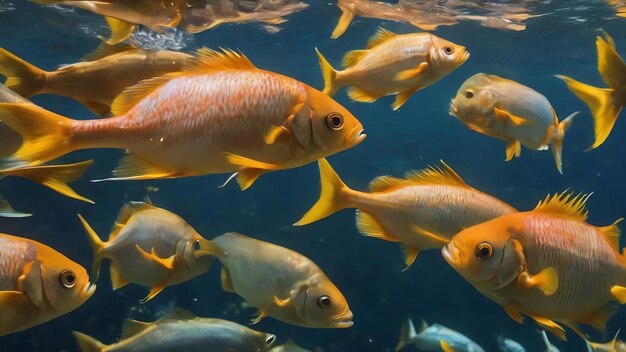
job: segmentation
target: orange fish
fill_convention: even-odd
[[[598,70],[601,76],[608,88],[600,88],[585,84],[563,75],[557,75],[556,77],[564,80],[570,90],[590,108],[594,122],[594,126],[595,140],[590,149],[595,149],[605,142],[609,135],[623,107],[626,103],[626,64],[617,52],[614,40],[608,34],[604,33],[604,38],[597,36],[596,42],[598,61]]]
[[[230,51],[219,52],[203,49],[198,52],[199,61],[197,66],[184,72],[170,74],[142,82],[124,91],[113,103],[112,110],[117,116],[108,119],[88,120],[73,120],[34,106],[19,104],[0,104],[0,119],[24,137],[24,143],[9,161],[39,164],[76,150],[94,148],[119,148],[131,151],[114,171],[114,180],[135,180],[172,178],[210,174],[234,172],[242,189],[249,187],[261,174],[272,171],[297,167],[357,145],[365,138],[362,125],[348,110],[326,95],[297,80],[257,68],[243,55]]]
[[[378,177],[370,183],[370,193],[353,190],[344,184],[325,159],[318,160],[321,180],[321,195],[316,204],[294,225],[299,226],[308,224],[324,218],[342,209],[349,208],[357,208],[356,226],[363,235],[384,240],[401,243],[405,250],[405,262],[408,268],[422,249],[440,248],[449,242],[450,238],[464,228],[516,211],[513,207],[466,184],[449,166],[442,162],[442,166],[407,173],[404,179],[387,176]]]
[[[51,320],[55,318],[68,313],[77,308],[90,298],[95,291],[95,285],[90,283],[86,270],[82,267],[48,246],[35,241],[5,234],[0,234],[0,336],[24,330]]]
[[[532,211],[509,214],[464,230],[453,237],[451,242],[442,249],[443,256],[450,265],[482,293],[503,307],[508,315],[521,324],[524,314],[560,338],[565,339],[565,332],[558,322],[564,324],[583,336],[576,324],[587,324],[603,332],[607,322],[617,309],[616,301],[622,304],[626,303],[626,257],[618,250],[620,231],[617,224],[621,219],[609,226],[597,227],[586,223],[587,211],[584,204],[589,196],[564,194],[549,196]]]
[[[4,49],[0,48],[0,73],[7,77],[6,85],[11,89],[26,98],[41,94],[52,94],[73,98],[98,115],[106,115],[110,113],[110,107],[114,99],[126,88],[136,84],[143,80],[182,70],[185,65],[189,65],[194,61],[191,55],[179,52],[164,50],[154,52],[138,49],[128,46],[111,46],[103,44],[81,62],[64,66],[54,71],[45,71],[32,65]]]

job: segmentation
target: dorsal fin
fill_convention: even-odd
[[[257,68],[243,53],[234,51],[230,49],[220,48],[221,52],[204,47],[197,50],[196,53],[195,63],[186,68],[185,71],[191,73],[206,73],[214,71],[231,70],[256,70]]]
[[[348,52],[347,52],[344,57],[342,63],[343,67],[346,68],[350,67],[356,64],[362,57],[368,53],[368,50],[353,50]]]
[[[369,185],[370,192],[383,192],[396,187],[401,186],[407,185],[409,183],[404,179],[397,178],[390,176],[380,176],[372,180]]]
[[[617,225],[624,219],[619,217],[613,224],[599,228],[600,232],[607,241],[616,252],[620,253],[619,243],[621,232]]]
[[[541,200],[532,212],[537,212],[555,214],[567,216],[577,220],[584,221],[587,219],[588,211],[585,206],[587,201],[591,194],[586,195],[582,193],[575,195],[567,190],[559,194],[549,195],[542,201]]]
[[[111,105],[111,112],[117,116],[125,114],[138,103],[150,94],[171,80],[182,75],[179,71],[176,73],[170,73],[162,76],[144,80],[133,86],[128,87],[121,92],[113,101]]]
[[[132,215],[140,211],[156,208],[156,207],[150,204],[143,202],[137,202],[133,201],[124,205],[120,211],[112,229],[109,236],[109,241],[113,241],[119,234],[121,230],[128,221]]]
[[[121,339],[129,338],[140,333],[150,327],[154,323],[143,322],[131,319],[127,319],[123,321]]]
[[[465,187],[469,187],[455,171],[442,160],[440,160],[441,166],[429,166],[426,168],[421,170],[408,172],[405,176],[406,180],[414,184],[428,184],[451,185]]]
[[[128,51],[139,51],[141,50],[127,44],[110,45],[104,42],[102,42],[98,47],[91,52],[86,55],[82,58],[82,61],[95,61],[116,54]]]
[[[381,27],[379,27],[377,31],[369,40],[367,46],[368,50],[383,43],[388,40],[393,38],[397,36],[398,35],[388,30]]]
[[[184,309],[177,307],[173,307],[165,312],[159,319],[158,321],[174,319],[172,320],[189,320],[197,318],[194,314]]]

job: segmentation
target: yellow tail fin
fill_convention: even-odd
[[[106,39],[101,36],[98,38],[110,45],[115,45],[120,43],[130,37],[133,32],[136,29],[136,25],[113,17],[109,17],[105,16],[105,19],[111,30],[111,37],[108,39]]]
[[[75,331],[72,333],[75,337],[80,348],[82,352],[99,352],[103,350],[107,346],[95,339],[85,334]]]
[[[89,166],[93,164],[93,160],[86,161],[72,164],[58,165],[32,166],[21,167],[5,170],[0,170],[0,176],[15,176],[25,178],[38,183],[51,189],[61,194],[71,198],[94,204],[93,201],[76,193],[67,183],[74,181],[81,178]]]
[[[34,66],[2,48],[0,48],[0,73],[8,78],[4,84],[13,91],[26,98],[41,93],[48,73]]]
[[[77,215],[83,226],[88,236],[89,241],[92,248],[93,253],[94,257],[90,277],[90,282],[97,282],[99,275],[100,267],[103,257],[101,252],[107,243],[101,240],[101,239],[93,229],[81,215],[77,213]]]
[[[350,206],[346,196],[351,190],[345,185],[333,169],[326,159],[323,158],[318,160],[318,164],[320,171],[321,192],[319,200],[313,206],[294,226],[299,226],[306,225],[324,218],[340,210]]]
[[[594,121],[594,127],[595,141],[589,149],[594,149],[600,146],[608,137],[623,106],[614,102],[612,97],[614,90],[609,88],[600,88],[585,84],[568,77],[559,75],[557,77],[563,80],[571,91],[589,107]]]
[[[558,126],[555,134],[551,143],[550,148],[554,158],[556,166],[560,174],[563,174],[562,167],[562,148],[565,135],[566,132],[570,127],[572,123],[572,119],[580,112],[574,112],[565,119],[560,122]]]
[[[323,76],[324,82],[324,87],[323,92],[331,97],[335,95],[337,91],[340,87],[336,87],[336,82],[337,72],[321,53],[317,48],[315,48]]]
[[[340,5],[338,5],[342,11],[342,14],[336,26],[331,35],[331,38],[335,39],[344,34],[348,27],[349,27],[355,16],[355,13],[349,9]]]
[[[74,132],[73,124],[74,120],[53,113],[33,104],[13,103],[0,103],[0,120],[23,137],[22,146],[7,160],[2,162],[4,166],[10,167],[27,163],[31,165],[37,165],[56,158],[73,151],[72,140]]]

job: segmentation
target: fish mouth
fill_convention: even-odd
[[[464,54],[460,57],[459,62],[461,64],[465,63],[469,58],[470,56],[470,52],[466,50],[465,50]]]
[[[453,98],[450,102],[450,107],[449,114],[455,117],[459,117],[457,115],[459,110],[458,107],[455,102]]]
[[[460,264],[460,251],[456,248],[452,242],[450,242],[450,243],[443,247],[441,251],[444,258],[448,264],[455,268]]]
[[[83,289],[80,294],[80,296],[81,300],[85,301],[89,299],[95,292],[96,290],[96,284],[94,283],[88,282]]]
[[[331,326],[335,328],[347,328],[351,327],[354,323],[353,322],[353,314],[349,309],[348,312],[338,317],[334,318],[331,322]]]
[[[356,126],[347,134],[346,138],[346,142],[347,142],[353,146],[360,144],[367,136],[364,132],[363,134],[364,129],[360,126]]]

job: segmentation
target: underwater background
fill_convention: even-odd
[[[472,54],[466,63],[439,82],[415,94],[398,112],[389,109],[394,97],[385,97],[370,105],[349,101],[344,89],[334,97],[364,124],[367,141],[328,159],[347,185],[364,191],[372,178],[386,174],[400,176],[406,171],[445,161],[469,184],[522,210],[529,210],[548,194],[568,189],[593,194],[588,203],[590,223],[603,226],[626,214],[626,122],[620,118],[607,141],[598,149],[585,151],[593,142],[593,126],[589,110],[553,75],[562,73],[592,85],[604,86],[596,68],[595,38],[601,29],[612,35],[622,56],[626,47],[626,19],[617,17],[609,2],[557,0],[534,4],[533,13],[544,15],[529,19],[525,31],[508,31],[483,27],[479,23],[466,21],[436,29],[435,34],[467,48]],[[445,262],[438,250],[422,251],[411,268],[406,271],[399,245],[361,236],[354,225],[354,210],[347,210],[305,227],[292,226],[318,198],[320,186],[316,164],[264,175],[244,193],[234,184],[218,189],[228,175],[214,175],[170,180],[90,183],[90,179],[108,178],[123,150],[86,150],[63,157],[62,163],[96,159],[84,178],[71,184],[77,192],[96,201],[95,205],[74,201],[20,178],[6,178],[0,184],[0,192],[15,208],[36,214],[26,219],[0,218],[0,231],[44,242],[89,269],[93,256],[85,233],[75,214],[81,213],[102,237],[107,235],[123,203],[149,195],[154,204],[180,215],[208,240],[231,230],[296,250],[316,262],[345,295],[354,314],[354,326],[348,329],[310,329],[292,326],[268,317],[252,328],[277,335],[279,344],[291,337],[302,347],[327,351],[392,351],[397,342],[401,323],[410,315],[418,326],[420,319],[460,331],[489,351],[497,351],[496,336],[501,335],[518,341],[529,351],[545,350],[537,326],[529,319],[521,326],[508,317],[502,308],[480,294]],[[201,46],[240,49],[257,67],[284,74],[321,89],[323,82],[314,48],[318,48],[337,67],[345,52],[363,47],[379,25],[399,34],[421,31],[409,24],[357,17],[340,39],[329,39],[341,13],[334,1],[309,0],[310,7],[289,17],[273,35],[258,24],[225,25],[194,35],[178,32],[157,43],[147,33],[143,41],[189,52]],[[247,324],[256,309],[247,308],[239,296],[221,291],[218,264],[207,274],[167,289],[145,305],[139,303],[147,288],[133,285],[112,292],[106,262],[95,295],[77,310],[34,328],[0,338],[0,351],[79,351],[71,331],[78,330],[109,344],[118,339],[124,317],[148,321],[155,319],[164,308],[178,306],[204,317],[217,317]],[[448,114],[449,102],[465,79],[481,71],[515,80],[546,95],[561,119],[577,110],[582,111],[565,137],[563,153],[563,177],[556,171],[551,154],[523,149],[521,157],[505,163],[505,143],[471,131]],[[52,70],[62,64],[74,63],[101,43],[95,35],[109,33],[101,17],[84,11],[45,7],[24,0],[0,1],[0,46],[43,69]],[[81,120],[97,117],[70,98],[40,94],[31,101],[59,114]],[[561,351],[585,351],[584,342],[570,331],[568,344],[549,338]],[[626,326],[626,308],[622,307],[608,325],[609,335]],[[588,330],[595,341],[609,338]]]

